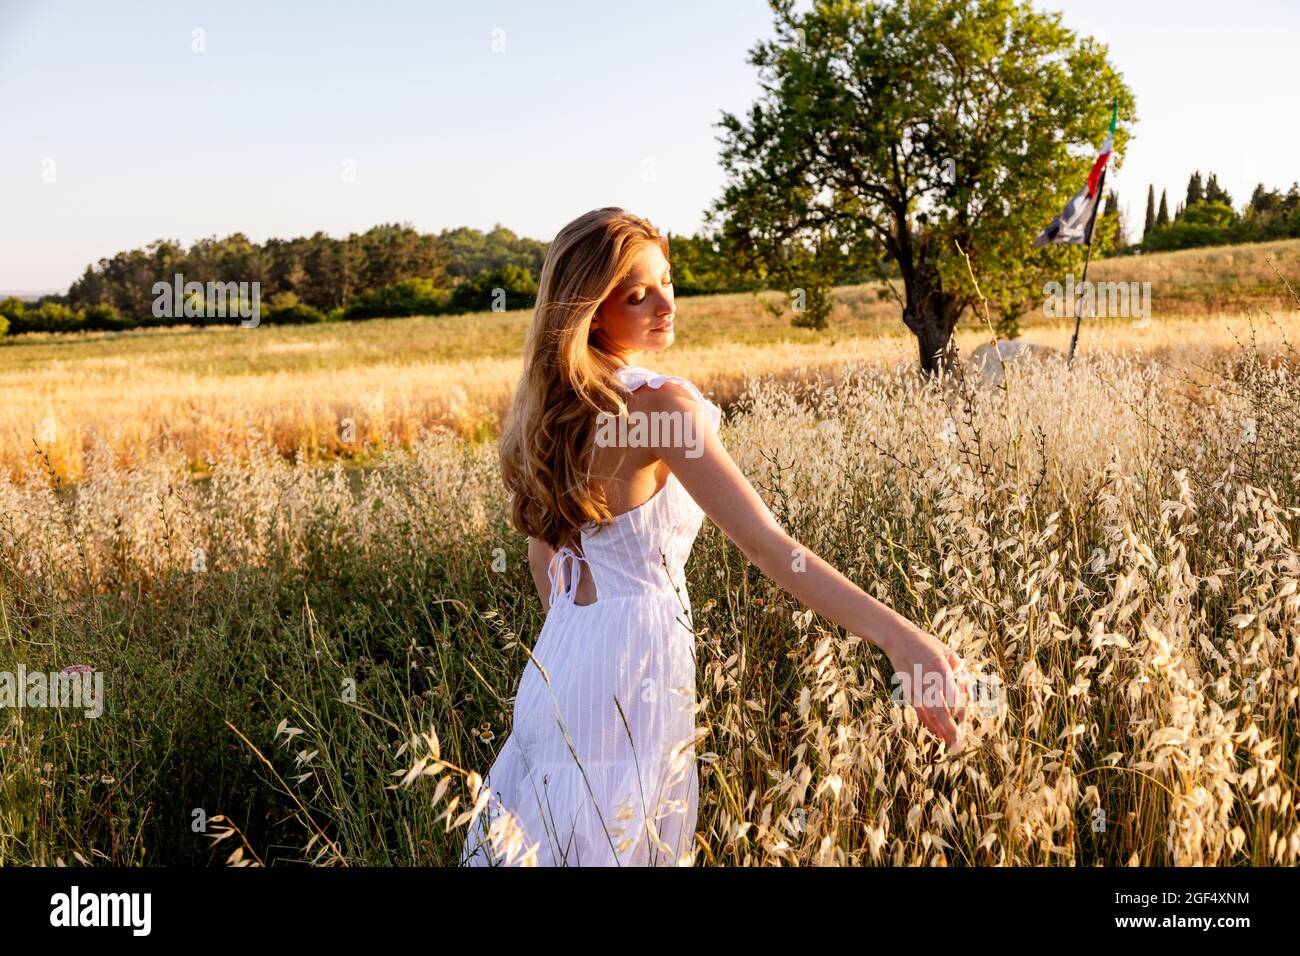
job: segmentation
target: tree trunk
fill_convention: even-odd
[[[958,319],[959,307],[954,297],[943,292],[938,275],[917,272],[910,277],[904,276],[906,303],[903,319],[906,325],[917,336],[921,371],[928,379],[942,371],[952,371],[956,361],[955,346],[951,339]]]

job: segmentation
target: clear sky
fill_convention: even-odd
[[[339,236],[383,222],[409,222],[425,232],[463,225],[487,230],[499,223],[523,235],[549,240],[565,222],[596,205],[622,205],[677,233],[693,232],[722,185],[715,125],[722,111],[744,113],[759,88],[746,54],[756,39],[771,36],[771,14],[764,0],[627,2],[623,0],[482,0],[250,2],[0,0],[0,291],[63,291],[93,260],[164,237],[181,241],[242,231],[256,241],[323,231]],[[1258,182],[1284,187],[1300,177],[1300,139],[1295,52],[1300,33],[1298,0],[1035,0],[1038,7],[1062,10],[1069,25],[1102,38],[1136,96],[1140,121],[1128,155],[1110,179],[1139,229],[1148,182],[1169,188],[1171,212],[1193,168],[1216,172],[1239,206]]]

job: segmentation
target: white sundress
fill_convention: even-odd
[[[581,556],[567,546],[557,551],[550,568],[551,604],[531,654],[549,678],[549,687],[533,661],[527,663],[515,698],[512,728],[483,782],[493,791],[461,847],[461,866],[515,865],[535,845],[537,866],[639,866],[692,864],[698,803],[695,712],[696,691],[695,634],[683,569],[705,514],[671,472],[665,485],[650,499],[601,526],[590,523],[581,530]],[[685,386],[707,410],[716,434],[722,411],[685,378],[658,374],[641,366],[624,366],[615,373],[626,390],[673,381]],[[495,852],[487,830],[506,808],[523,831],[522,852],[508,861]],[[581,561],[586,561],[597,595],[592,605],[574,603]]]

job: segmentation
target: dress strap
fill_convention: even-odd
[[[720,429],[722,413],[720,407],[705,397],[698,387],[688,379],[682,376],[661,374],[641,366],[623,366],[617,370],[619,381],[630,391],[634,391],[644,385],[657,389],[670,381],[685,387],[706,411],[713,424],[715,430]]]

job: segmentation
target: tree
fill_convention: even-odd
[[[1218,184],[1215,174],[1211,173],[1205,188],[1204,201],[1214,203],[1220,203],[1229,207],[1233,206],[1232,200],[1230,194]]]
[[[1204,200],[1188,207],[1184,212],[1183,222],[1192,225],[1212,226],[1221,228],[1231,224],[1235,216],[1234,212],[1231,207],[1223,203]]]
[[[0,302],[0,323],[3,327],[4,332],[8,333],[12,319],[21,322],[25,312],[25,303],[16,297],[10,296]]]
[[[452,291],[449,308],[454,312],[495,311],[530,308],[535,304],[537,285],[531,273],[525,268],[515,265],[506,265],[461,283]]]
[[[450,292],[433,284],[433,280],[426,278],[409,278],[378,289],[368,290],[356,296],[341,314],[344,319],[356,319],[437,314],[444,311],[450,299]]]
[[[673,273],[674,292],[678,296],[715,293],[755,291],[760,288],[760,283],[754,275],[735,268],[735,257],[721,236],[702,234],[691,236],[670,234],[668,235]],[[844,277],[845,282],[850,284],[869,280],[870,276]]]
[[[1246,215],[1251,218],[1264,214],[1270,213],[1280,205],[1282,196],[1278,190],[1268,191],[1261,181],[1256,187],[1247,206]]]
[[[1300,207],[1300,186],[1293,184],[1285,196],[1279,189],[1268,190],[1261,182],[1254,191],[1245,212],[1247,218],[1253,219],[1287,214]]]
[[[1022,302],[1040,293],[1046,276],[1083,257],[1079,247],[1052,246],[1033,251],[1032,240],[1085,180],[1116,100],[1123,120],[1115,137],[1122,151],[1134,113],[1132,95],[1107,60],[1104,47],[1065,28],[1059,14],[1038,12],[1026,0],[815,0],[807,13],[793,13],[794,0],[769,0],[776,17],[776,38],[756,44],[749,59],[763,73],[764,94],[744,120],[724,112],[721,160],[729,183],[709,212],[751,267],[793,296],[793,289],[820,289],[832,267],[816,264],[816,252],[889,261],[897,270],[904,292],[903,322],[917,337],[922,370],[932,374],[955,359],[949,343],[958,318],[976,296],[958,247],[965,252],[988,300]]]
[[[1106,234],[1105,251],[1117,251],[1123,249],[1127,243],[1125,221],[1119,205],[1118,196],[1115,190],[1111,189],[1106,191],[1106,197],[1101,217],[1098,221],[1096,228],[1102,230],[1104,221],[1106,228],[1102,232]]]
[[[118,331],[128,328],[131,324],[128,320],[124,319],[118,310],[110,304],[104,303],[95,303],[85,308],[82,312],[82,321],[81,326],[87,330]]]
[[[1154,191],[1153,185],[1149,185],[1148,197],[1144,222],[1143,239],[1147,237],[1155,226],[1156,218]]]
[[[457,278],[473,278],[484,272],[512,265],[523,267],[534,275],[539,275],[546,251],[546,242],[519,237],[512,231],[498,223],[490,233],[485,234],[475,229],[460,227],[439,233],[439,241],[449,254],[448,275]]]
[[[1202,200],[1205,198],[1201,175],[1198,169],[1189,179],[1186,201],[1184,205],[1184,208]]]
[[[1167,226],[1170,222],[1167,203],[1167,191],[1162,189],[1161,198],[1156,223],[1157,227]]]

